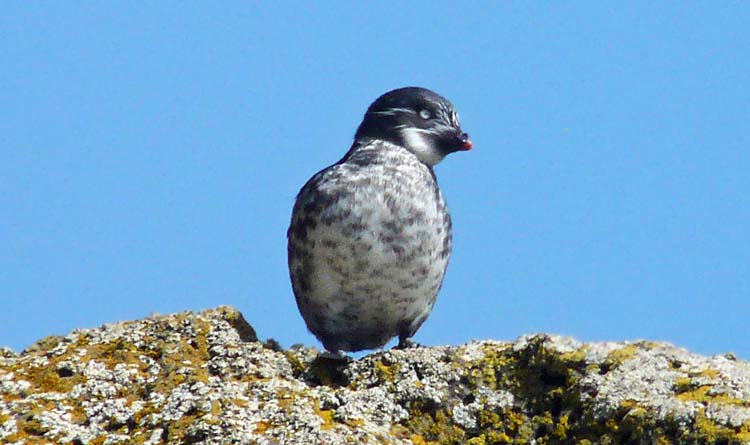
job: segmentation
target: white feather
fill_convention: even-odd
[[[407,127],[400,130],[406,143],[406,148],[413,153],[424,163],[430,166],[433,166],[440,162],[444,157],[439,151],[431,142],[425,134],[426,130],[412,127]]]

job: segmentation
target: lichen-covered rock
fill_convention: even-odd
[[[235,309],[223,307],[198,313],[187,312],[75,331],[66,336],[45,338],[21,354],[0,348],[0,443],[7,444],[359,444],[589,444],[750,443],[750,365],[729,356],[703,357],[664,343],[581,343],[569,338],[544,335],[523,336],[514,342],[481,341],[455,347],[436,347],[376,352],[358,360],[340,360],[318,355],[315,349],[297,346],[283,352],[274,342],[258,343],[255,333]]]

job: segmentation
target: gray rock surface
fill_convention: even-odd
[[[527,335],[512,342],[478,341],[455,347],[436,347],[375,352],[358,360],[344,361],[318,357],[315,349],[301,346],[282,351],[273,342],[261,343],[239,312],[228,306],[196,313],[187,312],[75,331],[66,336],[45,338],[20,354],[0,348],[0,444],[344,444],[465,444],[482,445],[512,443],[550,444],[563,443],[591,444],[750,443],[750,365],[729,355],[706,357],[661,342],[581,343],[570,338],[547,335]]]

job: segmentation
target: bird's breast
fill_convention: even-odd
[[[426,278],[436,269],[440,269],[440,279],[450,252],[450,222],[445,203],[429,170],[411,166],[395,165],[371,168],[369,172],[350,172],[343,178],[335,178],[320,187],[322,191],[337,196],[321,213],[320,222],[310,234],[316,242],[317,256],[348,282],[355,283],[370,280],[395,280],[405,285],[415,278]]]

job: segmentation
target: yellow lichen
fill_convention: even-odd
[[[750,421],[747,421],[743,423],[743,424],[740,428],[740,429],[737,433],[737,440],[743,443],[749,443],[750,441]]]
[[[297,398],[297,393],[293,391],[283,388],[279,388],[276,392],[275,399],[278,406],[283,409],[288,409],[293,406],[295,401]]]
[[[701,377],[707,377],[713,379],[717,379],[715,378],[719,377],[720,373],[719,371],[714,369],[707,368],[703,370],[698,374]]]
[[[679,394],[688,391],[692,389],[692,379],[689,377],[680,377],[675,380],[675,391]]]
[[[9,369],[16,374],[15,380],[24,380],[30,383],[32,392],[55,392],[64,393],[69,392],[76,385],[84,382],[85,379],[80,375],[76,374],[68,377],[61,377],[57,370],[57,366],[64,358],[57,356],[41,362],[21,362]]]
[[[486,441],[484,435],[483,435],[469,439],[466,443],[466,445],[486,445]]]
[[[242,408],[247,408],[249,405],[248,401],[244,399],[234,398],[235,399],[231,399],[231,401],[233,404],[238,406]]]
[[[464,444],[465,432],[452,422],[452,418],[449,413],[442,409],[435,411],[426,410],[422,404],[418,403],[413,403],[409,410],[410,416],[405,422],[404,426],[413,434],[419,435],[428,444]]]
[[[737,432],[733,429],[718,425],[706,416],[704,412],[702,411],[696,415],[694,426],[702,439],[703,439],[708,443],[715,443],[720,440],[738,442]]]
[[[639,350],[639,346],[635,344],[631,344],[615,350],[609,353],[607,357],[606,361],[615,366],[615,367],[633,358]]]
[[[321,430],[329,430],[335,427],[335,422],[334,424],[333,417],[334,411],[329,409],[324,410],[320,408],[318,401],[315,401],[312,406],[314,411],[322,420],[322,422],[320,426]]]
[[[472,438],[474,444],[492,444],[517,442],[518,443],[526,443],[533,436],[535,428],[525,428],[538,422],[547,423],[548,416],[542,416],[545,420],[539,418],[529,419],[524,415],[511,410],[497,412],[490,410],[483,410],[478,413],[478,423],[479,428],[482,433],[476,437]]]
[[[513,361],[506,354],[513,350],[508,346],[500,346],[488,344],[482,347],[483,355],[481,359],[466,364],[468,369],[468,375],[473,386],[478,386],[482,385],[494,390],[506,383],[505,378],[505,373],[501,372]],[[455,366],[459,367],[458,362]]]
[[[559,354],[561,361],[568,363],[584,363],[589,347],[588,345],[584,345],[579,348],[573,351]]]
[[[90,445],[102,445],[106,442],[107,436],[105,435],[102,435],[98,436],[89,442]]]
[[[359,428],[364,427],[365,423],[364,419],[358,418],[354,418],[350,419],[347,419],[343,422],[347,425],[354,428]]]
[[[408,428],[403,425],[399,424],[393,424],[391,427],[389,432],[390,436],[400,439],[406,439],[410,437],[411,433]]]
[[[512,442],[511,437],[504,432],[500,431],[490,431],[484,435],[486,443],[493,444],[508,444]]]
[[[567,434],[570,427],[568,423],[568,415],[562,415],[555,424],[552,432],[552,436],[558,439],[563,440],[567,438]]]
[[[221,403],[217,400],[215,400],[211,402],[211,408],[210,413],[215,416],[220,416],[222,412],[222,408]]]
[[[704,385],[693,387],[689,378],[678,378],[675,384],[677,392],[677,399],[685,401],[693,401],[707,403],[726,404],[740,406],[750,406],[750,401],[731,397],[725,393],[711,393],[713,386],[709,385]]]
[[[374,370],[378,380],[390,382],[395,380],[399,368],[398,364],[389,365],[385,365],[381,360],[375,360],[373,364],[374,364]]]
[[[286,350],[288,351],[284,351],[284,354],[290,364],[292,371],[295,375],[299,375],[306,371],[306,366],[302,360],[298,356],[295,352],[291,350]]]
[[[267,430],[271,428],[271,424],[269,422],[263,421],[258,421],[260,422],[256,422],[254,432],[257,434],[262,434],[266,432]]]

